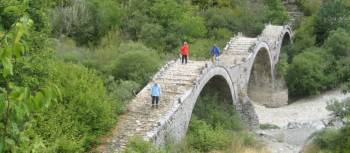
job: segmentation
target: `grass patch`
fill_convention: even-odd
[[[264,130],[271,129],[279,129],[281,128],[276,125],[272,124],[260,124],[260,129]]]

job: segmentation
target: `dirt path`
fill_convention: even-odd
[[[270,124],[277,125],[281,129],[272,129],[262,130],[256,131],[266,142],[269,147],[273,153],[295,153],[299,152],[311,134],[326,127],[325,124],[329,121],[330,117],[330,112],[326,110],[327,102],[332,99],[343,100],[350,97],[350,93],[345,95],[338,91],[334,90],[322,94],[322,95],[301,99],[287,106],[282,107],[278,108],[267,108],[263,106],[259,105],[255,105],[256,111],[258,115],[260,124]]]

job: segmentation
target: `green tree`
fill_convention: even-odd
[[[288,63],[291,63],[294,57],[301,53],[306,49],[310,47],[315,46],[316,38],[313,32],[314,32],[314,18],[312,17],[308,17],[302,19],[300,27],[297,29],[296,30],[296,34],[294,38],[294,42],[291,46],[290,48],[286,48],[286,51],[288,55]]]
[[[297,3],[299,3],[299,5],[306,16],[310,16],[318,12],[322,4],[322,1],[320,0],[301,0]]]
[[[23,16],[10,27],[6,34],[1,37],[0,46],[0,73],[3,78],[0,88],[0,137],[0,152],[16,152],[21,150],[20,144],[30,141],[27,135],[23,134],[23,132],[28,126],[28,122],[32,118],[34,113],[46,108],[59,97],[60,93],[57,87],[53,85],[41,87],[40,91],[32,91],[27,87],[17,86],[15,82],[11,82],[14,73],[13,68],[15,61],[22,57],[25,51],[25,42],[22,38],[30,33],[30,29],[34,22],[28,16]],[[37,145],[37,142],[32,142],[32,144]]]
[[[153,24],[147,23],[142,26],[139,36],[142,41],[148,46],[156,49],[163,50],[165,49],[165,44],[163,40],[165,34],[165,30],[164,29],[161,25],[157,24]]]
[[[112,73],[115,78],[115,79],[130,80],[135,81],[140,84],[144,85],[149,81],[152,74],[157,71],[161,63],[160,57],[153,53],[145,53],[140,51],[136,51],[134,52],[128,52],[120,56],[112,70]]]
[[[350,11],[348,7],[344,5],[343,0],[333,0],[325,3],[317,14],[315,18],[315,28],[316,40],[317,44],[323,44],[324,40],[329,36],[330,31],[335,30],[339,28],[344,28],[348,29],[349,27],[349,21],[348,19],[350,15]]]
[[[276,24],[281,24],[287,20],[288,18],[288,14],[282,3],[282,1],[278,0],[265,0],[266,4],[267,2],[268,9],[267,14],[267,18],[271,23]]]
[[[102,135],[113,126],[117,118],[116,115],[118,107],[119,107],[117,101],[110,99],[106,91],[103,80],[94,71],[75,64],[67,64],[60,61],[56,61],[48,65],[47,65],[54,74],[48,78],[61,89],[61,95],[62,99],[53,104],[46,110],[36,112],[36,115],[31,122],[31,128],[26,129],[26,134],[32,137],[39,137],[44,140],[45,148],[42,149],[43,152],[82,152],[86,151],[94,145],[97,141],[97,137]]]
[[[121,23],[121,19],[124,15],[123,11],[116,1],[112,0],[101,1],[93,0],[72,0],[67,6],[66,2],[61,5],[55,7],[52,13],[53,34],[57,37],[62,35],[66,35],[74,38],[79,45],[86,45],[89,43],[93,43],[97,44],[99,40],[111,30],[116,27],[119,27]]]
[[[176,24],[176,28],[180,35],[183,41],[184,40],[192,41],[195,40],[197,38],[199,38],[204,37],[206,33],[206,29],[203,18],[198,16],[194,17],[193,17],[190,15],[184,15],[182,19],[177,23]]]
[[[302,53],[293,58],[293,62],[290,64],[286,78],[289,91],[290,91],[291,95],[296,96],[304,96],[308,95],[317,94],[326,88],[327,77],[325,71],[328,65],[323,61],[327,60],[324,58],[325,50],[318,48],[311,48],[306,50]]]
[[[336,56],[338,58],[345,57],[349,55],[350,55],[350,34],[345,30],[340,28],[336,30],[331,32],[330,32],[329,36],[326,40],[324,44],[324,46],[330,50],[332,54]]]

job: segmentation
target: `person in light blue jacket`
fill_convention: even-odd
[[[152,107],[156,106],[158,108],[159,99],[161,98],[159,98],[161,95],[161,89],[160,85],[156,82],[154,80],[154,83],[151,88],[152,105]]]

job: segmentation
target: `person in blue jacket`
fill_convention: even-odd
[[[161,94],[161,89],[160,85],[156,82],[154,80],[154,83],[151,88],[152,105],[152,107],[156,106],[158,109],[158,105]]]
[[[211,48],[210,53],[212,61],[215,65],[216,62],[216,64],[220,64],[219,63],[220,49],[215,43],[214,46]]]

